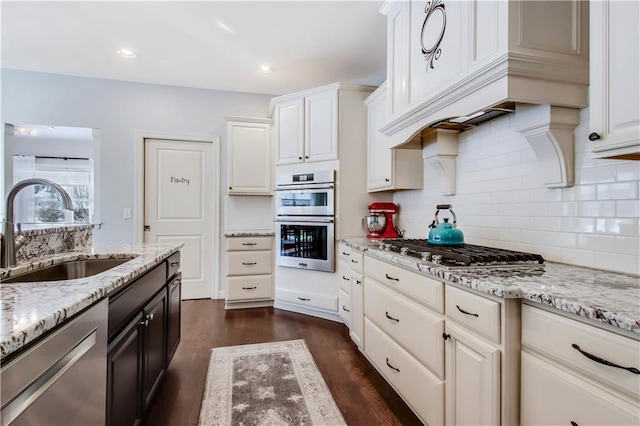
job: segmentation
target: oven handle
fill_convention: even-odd
[[[275,217],[274,222],[278,222],[299,223],[333,223],[335,219],[313,219],[301,217],[296,217],[294,218],[276,218]]]
[[[275,188],[275,191],[288,191],[321,189],[332,189],[336,186],[333,184],[309,184],[307,185],[282,185]]]

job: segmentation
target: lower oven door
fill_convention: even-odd
[[[334,272],[334,217],[277,217],[276,222],[276,264],[280,266],[330,272]]]

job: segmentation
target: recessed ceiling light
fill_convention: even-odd
[[[126,48],[122,48],[117,51],[118,54],[126,58],[136,58],[136,53],[130,49]]]
[[[272,72],[273,70],[269,65],[265,64],[261,65],[260,64],[258,71],[259,69],[259,72],[267,74]]]

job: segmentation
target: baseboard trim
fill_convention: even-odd
[[[265,300],[263,301],[255,301],[243,302],[225,301],[225,310],[239,309],[250,308],[269,307],[273,307],[273,300]]]
[[[302,306],[297,304],[279,300],[276,299],[273,306],[274,308],[293,312],[312,316],[325,319],[330,320],[335,322],[344,323],[344,322],[337,313],[329,311],[318,309],[311,308],[306,306]]]

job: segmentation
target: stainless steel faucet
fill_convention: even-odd
[[[61,186],[54,182],[46,179],[38,178],[32,178],[17,182],[7,195],[5,213],[6,218],[3,224],[3,231],[1,237],[0,251],[1,251],[0,267],[8,267],[16,265],[16,256],[17,250],[24,244],[24,240],[21,235],[16,239],[14,224],[14,203],[17,193],[21,190],[29,186],[38,185],[46,185],[57,191],[60,195],[63,203],[64,209],[69,210],[73,210],[73,204],[69,195]]]

